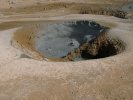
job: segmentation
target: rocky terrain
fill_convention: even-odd
[[[133,33],[133,1],[131,0],[84,0],[0,0],[0,69],[0,100],[133,100],[133,55],[133,39],[132,41]],[[52,57],[48,57],[52,52],[45,54],[47,51],[41,52],[42,48],[49,47],[50,44],[53,48],[48,50],[56,50],[54,54],[57,58]],[[69,44],[73,45],[71,50],[67,44],[66,49],[59,49],[66,46],[63,43],[72,38],[73,40]],[[106,31],[102,31],[97,29],[99,27],[105,27],[108,29]],[[67,51],[64,57],[64,52],[58,56],[57,50],[61,51]],[[82,25],[76,24],[79,20]],[[57,44],[61,44],[55,49],[55,48]],[[72,24],[67,24],[67,22],[72,22]],[[90,38],[93,33],[94,37]],[[92,26],[88,26],[91,22]],[[78,36],[74,34],[78,32]],[[82,32],[86,34],[82,36]],[[69,33],[72,35],[70,39]],[[62,33],[64,35],[61,39]],[[53,37],[49,39],[49,37]]]

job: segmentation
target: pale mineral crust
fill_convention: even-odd
[[[133,38],[133,21],[132,0],[68,0],[0,0],[0,100],[133,100]],[[59,20],[63,21],[70,20],[68,21],[79,20],[92,20],[98,22],[99,24],[110,28],[107,33],[109,37],[114,38],[114,40],[110,40],[112,44],[112,42],[118,44],[124,43],[124,48],[118,45],[115,45],[114,49],[121,48],[120,51],[117,55],[99,59],[93,59],[85,60],[74,62],[60,62],[50,61],[47,59],[44,60],[40,54],[35,52],[30,52],[36,48],[29,44],[34,44],[33,39],[34,37],[30,38],[32,32],[37,32],[40,27],[40,23],[55,21],[58,22]],[[15,39],[21,40],[26,39],[20,43],[19,48],[15,47],[16,44],[18,46],[17,42],[11,41],[17,33],[20,28],[29,27],[27,26],[33,25],[33,29],[30,31],[24,30],[19,32],[20,34],[24,32],[25,34],[20,37]],[[96,51],[92,50],[95,48],[95,43],[93,40],[91,46],[87,47],[93,55],[97,54],[98,49],[95,49]],[[102,43],[98,41],[102,38],[96,38],[96,42],[98,48],[100,47]],[[26,46],[31,49],[26,49],[26,53],[24,53]],[[32,57],[37,57],[41,60],[37,60]],[[26,42],[28,39],[31,41]],[[78,53],[80,50],[75,51]],[[89,7],[92,10],[88,10]],[[116,41],[119,39],[121,41]]]

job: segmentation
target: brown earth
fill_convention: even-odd
[[[114,10],[125,4],[132,1],[132,0],[96,0],[65,0],[19,0],[0,0],[0,50],[0,100],[133,100],[133,55],[133,39],[132,41],[133,33],[133,19],[123,19],[104,15],[112,15],[112,11],[118,12]],[[25,55],[32,55],[41,59],[43,58],[39,54],[35,52],[30,52],[35,49],[34,46],[34,36],[39,29],[38,25],[40,23],[52,21],[57,21],[59,20],[94,20],[110,28],[108,35],[117,37],[125,43],[126,45],[123,52],[118,54],[114,56],[109,57],[95,60],[90,60],[75,62],[60,62],[40,61],[29,58]],[[10,41],[16,39],[19,43],[12,41],[12,42],[16,48],[12,47]],[[22,27],[15,32],[9,29],[15,28],[18,27]],[[95,9],[90,13],[87,8]],[[103,9],[105,9],[105,14],[100,15]],[[93,15],[97,13],[99,15]],[[90,46],[92,50],[93,46]],[[132,12],[129,13],[132,14]]]

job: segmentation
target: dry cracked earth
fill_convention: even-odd
[[[133,0],[0,0],[0,100],[133,100]]]

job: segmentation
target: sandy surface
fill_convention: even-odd
[[[70,11],[62,9],[57,10],[51,10],[45,13],[40,12],[36,12],[32,14],[21,13],[14,13],[7,15],[2,9],[0,13],[1,14],[0,19],[0,55],[0,100],[133,100],[133,55],[133,39],[132,41],[133,33],[133,19],[122,19],[110,16],[99,15],[85,14],[83,15],[79,14],[67,13]],[[14,33],[17,29],[26,25],[32,25],[35,23],[41,23],[49,20],[80,20],[78,19],[89,20],[94,20],[98,22],[111,28],[108,34],[119,37],[126,45],[125,51],[120,54],[110,57],[101,59],[84,61],[74,62],[55,62],[41,61],[27,58],[22,51],[11,46],[11,40],[14,35]],[[36,4],[34,0],[30,0],[25,4],[25,0],[21,1],[21,0],[18,1],[12,0],[16,2],[13,7],[18,7],[21,5],[27,6]],[[10,7],[7,0],[0,0],[1,9]],[[85,0],[89,3],[93,1]],[[34,30],[38,30],[37,26]],[[40,0],[41,2],[46,0]],[[113,2],[111,0],[107,2]],[[123,0],[117,0],[120,1],[125,1]],[[95,1],[92,2],[96,3]]]
[[[70,3],[71,2],[76,3],[74,2],[78,3],[76,2],[81,3],[85,3],[98,4],[96,3],[101,4],[105,4],[120,3],[124,3],[122,4],[127,3],[127,0],[105,0],[107,1],[103,0],[98,1],[96,0],[91,1],[93,0],[75,0],[77,1],[73,0],[64,0],[66,1],[62,0],[36,0],[38,1],[34,0],[18,0],[20,1],[16,0],[0,0],[0,4],[1,4],[0,8],[3,9],[12,7],[13,8],[23,7],[37,5],[44,3],[44,4],[51,3],[61,2]],[[128,0],[128,2],[131,2],[133,0]]]

